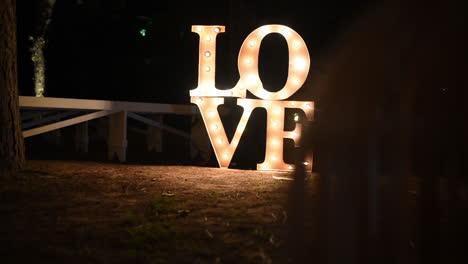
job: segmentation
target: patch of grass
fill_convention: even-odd
[[[150,222],[137,226],[126,228],[126,235],[122,242],[126,249],[122,251],[122,257],[129,260],[133,260],[139,263],[161,264],[166,263],[167,255],[176,245],[176,238],[177,233],[174,227],[167,223],[157,222]]]
[[[151,206],[152,212],[154,216],[159,216],[161,215],[169,212],[175,210],[175,202],[172,197],[166,196],[156,196],[158,197],[154,197],[151,201]]]

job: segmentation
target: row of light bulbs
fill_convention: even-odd
[[[278,101],[286,99],[300,89],[307,77],[310,64],[310,58],[306,44],[299,34],[290,28],[282,25],[268,25],[260,27],[249,34],[243,43],[239,52],[238,65],[240,78],[238,82],[232,89],[220,90],[215,87],[216,35],[225,31],[225,26],[193,26],[192,31],[200,35],[199,58],[199,71],[198,87],[189,93],[192,97],[191,102],[198,105],[220,167],[228,167],[252,112],[257,106],[267,109],[267,138],[265,161],[256,167],[260,170],[293,170],[294,166],[283,162],[283,138],[290,138],[298,145],[301,131],[300,124],[296,124],[296,128],[292,131],[284,131],[284,120],[285,108],[294,108],[301,109],[306,114],[307,120],[312,121],[313,115],[313,102],[287,101]],[[284,87],[277,92],[270,92],[264,89],[258,71],[258,60],[261,42],[265,36],[271,33],[279,33],[287,40],[289,56],[288,78]],[[232,97],[245,98],[247,89],[256,96],[265,100],[253,99],[238,99],[236,103],[244,109],[243,113],[231,142],[229,143],[217,109],[219,105],[224,103],[224,97]],[[309,166],[311,162],[307,161],[304,165]]]

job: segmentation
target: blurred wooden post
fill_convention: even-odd
[[[77,124],[75,127],[75,150],[78,152],[87,153],[88,151],[89,142],[88,129],[88,122],[82,122],[84,123]]]
[[[161,128],[156,127],[152,126],[148,126],[146,133],[147,147],[147,151],[149,152],[153,151],[158,152],[162,152],[163,146],[163,132]],[[153,114],[149,117],[153,120],[161,124],[162,126],[163,122],[163,115],[157,114]]]
[[[193,161],[199,165],[203,165],[209,162],[212,154],[211,144],[204,124],[201,115],[192,115],[192,122],[190,136],[190,157]]]
[[[108,145],[108,159],[111,160],[115,157],[121,162],[126,162],[127,134],[127,111],[122,111],[117,113],[116,113],[109,116],[109,122]]]

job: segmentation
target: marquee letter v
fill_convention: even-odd
[[[191,97],[191,102],[196,104],[199,108],[218,162],[221,168],[227,168],[229,165],[243,133],[245,129],[248,119],[249,119],[253,109],[258,106],[248,102],[251,101],[256,101],[258,100],[246,99],[238,99],[237,104],[243,107],[244,111],[238,124],[235,133],[231,142],[228,141],[223,124],[222,123],[217,108],[219,105],[224,104],[224,98],[198,97]]]

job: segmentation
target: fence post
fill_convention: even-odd
[[[146,137],[147,141],[147,148],[148,152],[154,151],[159,153],[162,152],[163,146],[163,138],[162,140],[163,133],[162,129],[157,127],[149,126],[148,125]],[[159,114],[153,114],[149,117],[153,120],[161,124],[162,126],[163,122],[163,115]]]
[[[109,121],[108,144],[108,159],[111,160],[115,157],[121,162],[126,162],[127,134],[127,111],[122,111],[117,113],[116,113],[109,116]]]
[[[87,153],[88,151],[89,140],[88,131],[88,122],[82,122],[84,123],[77,124],[75,127],[75,150],[78,152]]]

